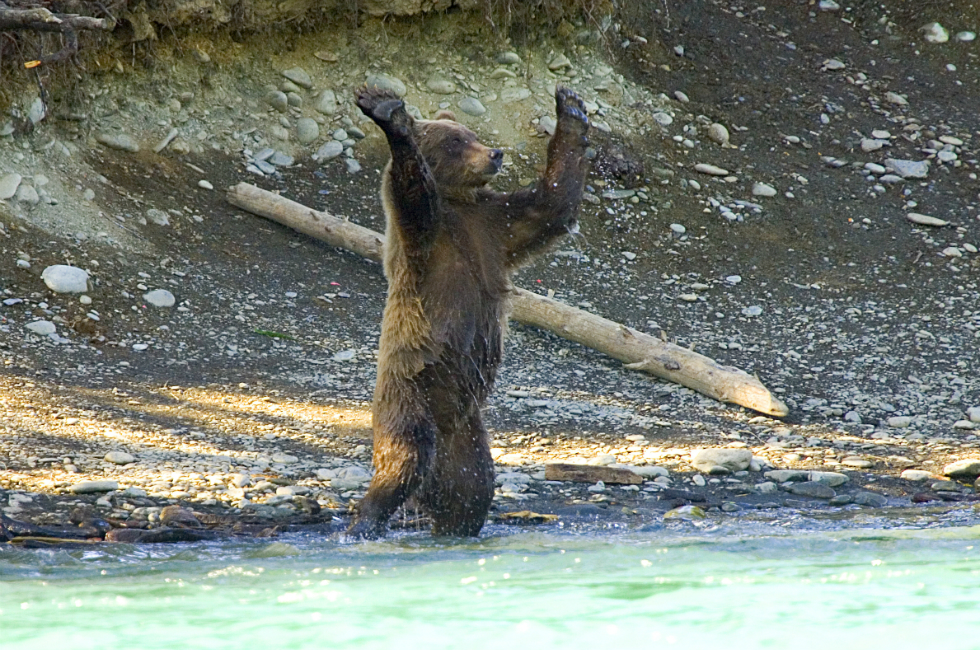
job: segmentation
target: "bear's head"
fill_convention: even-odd
[[[451,193],[456,189],[467,190],[484,186],[502,168],[503,152],[499,149],[492,149],[480,143],[475,133],[455,120],[452,112],[440,111],[433,120],[419,120],[415,123],[417,143],[432,172],[437,185],[441,191]]]

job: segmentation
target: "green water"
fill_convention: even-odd
[[[650,648],[927,649],[980,650],[980,526],[921,530],[857,530],[750,535],[742,531],[705,531],[690,525],[648,533],[564,533],[492,527],[480,541],[445,545],[419,534],[402,535],[381,543],[343,544],[334,539],[295,534],[275,540],[148,546],[108,545],[85,551],[0,550],[0,645],[1,649],[174,648],[254,648],[265,650],[304,648],[496,648]]]

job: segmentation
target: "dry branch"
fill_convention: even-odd
[[[522,323],[546,329],[560,336],[597,350],[624,362],[629,369],[640,370],[692,389],[720,401],[735,403],[766,414],[781,417],[789,413],[786,405],[770,393],[757,378],[735,368],[721,365],[705,356],[587,312],[518,288],[512,301],[512,317]],[[380,261],[384,242],[384,235],[245,183],[241,183],[228,189],[227,198],[232,205],[272,220],[335,246],[342,247],[373,260]]]
[[[19,9],[12,8],[0,1],[0,31],[21,31],[54,32],[64,34],[66,40],[60,51],[40,58],[41,62],[48,63],[64,60],[78,52],[78,42],[77,31],[82,30],[110,30],[114,28],[114,21],[72,14],[55,14],[42,7]]]

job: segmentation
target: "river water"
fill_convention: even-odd
[[[980,650],[980,525],[940,528],[760,531],[685,523],[650,532],[538,529],[491,526],[477,542],[448,544],[417,533],[398,534],[383,542],[346,544],[335,538],[296,533],[276,539],[147,546],[105,545],[83,550],[0,550],[0,646],[3,650],[117,648],[165,649],[440,648],[482,649],[652,647],[834,649],[862,648]]]

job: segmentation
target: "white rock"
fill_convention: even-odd
[[[318,160],[329,160],[335,158],[343,153],[344,148],[342,143],[335,140],[331,140],[323,144],[316,152],[313,157]]]
[[[865,138],[861,140],[861,147],[862,151],[867,152],[872,152],[881,149],[886,143],[886,141],[872,138]]]
[[[936,475],[928,471],[912,469],[906,469],[901,474],[902,479],[913,481],[922,481],[937,478]]]
[[[623,257],[629,261],[631,261],[635,260],[637,256],[636,253],[635,253],[628,251],[623,251],[622,253]]]
[[[831,487],[836,487],[848,482],[850,477],[842,473],[821,471],[809,471],[809,481],[822,483]]]
[[[890,158],[885,160],[885,165],[887,169],[894,172],[903,178],[927,178],[929,170],[929,160],[917,161]]]
[[[906,428],[910,426],[912,422],[912,416],[892,416],[887,419],[887,426],[894,428]]]
[[[15,173],[9,173],[0,177],[0,200],[6,200],[14,197],[22,180],[22,175]]]
[[[96,480],[92,481],[82,481],[73,485],[68,489],[73,493],[78,494],[82,494],[106,492],[110,492],[118,489],[118,482],[111,480]]]
[[[955,146],[961,146],[964,144],[962,140],[954,136],[943,135],[939,137],[939,140],[945,144],[949,144]]]
[[[648,466],[634,466],[630,465],[625,467],[642,477],[650,479],[660,477],[669,477],[669,471],[663,467],[647,465]]]
[[[968,416],[971,421],[976,423],[980,423],[980,406],[976,406],[968,409],[967,412]]]
[[[825,71],[832,70],[839,70],[845,68],[846,66],[844,63],[836,59],[830,58],[832,59],[826,59],[823,63],[821,69]]]
[[[203,189],[209,190],[213,190],[214,189],[213,184],[206,180],[201,179],[203,180],[198,181],[198,186],[202,188]]]
[[[692,463],[697,470],[708,472],[712,466],[721,466],[733,472],[747,469],[752,459],[752,451],[742,448],[713,448],[697,450],[692,455]]]
[[[927,42],[932,43],[939,44],[948,42],[949,38],[949,33],[939,22],[931,22],[919,29],[924,33],[924,37]]]
[[[682,103],[689,103],[690,101],[689,97],[683,91],[678,90],[673,93],[676,100]]]
[[[281,453],[277,453],[272,455],[271,459],[273,463],[284,464],[290,464],[298,462],[299,459],[297,457],[287,454]]]
[[[41,278],[49,288],[56,293],[83,293],[87,291],[89,275],[86,271],[77,267],[65,265],[53,265],[46,268],[42,273]]]
[[[971,458],[957,461],[946,465],[943,470],[944,475],[955,478],[967,478],[974,479],[980,475],[980,458]]]
[[[886,170],[887,169],[883,166],[876,163],[869,162],[864,165],[865,169],[873,174],[878,175],[885,174]]]
[[[942,255],[946,257],[961,258],[963,255],[962,251],[956,247],[948,247],[942,250]]]
[[[166,212],[155,208],[151,208],[146,211],[146,219],[150,222],[160,226],[170,226],[169,217]]]
[[[929,226],[940,227],[948,225],[947,221],[930,216],[912,212],[908,212],[906,216],[908,220],[919,225],[924,225]]]
[[[131,463],[135,461],[135,457],[128,453],[119,451],[112,451],[105,454],[104,460],[113,464],[124,465]]]
[[[39,335],[45,336],[53,334],[56,332],[56,327],[54,323],[46,320],[38,320],[27,324],[25,327],[30,331]]]
[[[961,31],[954,36],[955,40],[962,42],[973,42],[976,38],[976,33],[971,31]]]
[[[314,109],[319,112],[326,115],[333,115],[338,109],[335,93],[331,90],[328,89],[323,91],[319,94],[314,102]]]
[[[662,112],[655,112],[653,115],[654,120],[660,125],[664,127],[670,126],[673,122],[673,118],[670,114],[660,111]]]
[[[723,146],[729,143],[730,135],[726,127],[718,123],[714,123],[709,126],[707,133],[708,137],[715,142]]]
[[[156,307],[165,308],[173,307],[175,304],[175,298],[173,294],[167,290],[163,289],[155,289],[157,290],[150,291],[143,295],[143,299],[148,303]]]
[[[759,182],[753,183],[752,192],[753,196],[770,197],[777,195],[777,190],[773,187],[765,183]]]
[[[840,10],[840,5],[834,0],[822,0],[818,3],[818,7],[821,11],[830,12],[835,12]]]
[[[975,423],[969,420],[958,420],[951,426],[955,429],[966,430],[971,430],[975,428]]]
[[[887,91],[884,96],[885,100],[893,104],[900,106],[904,106],[908,105],[907,99],[903,96],[891,91]]]
[[[727,170],[711,164],[699,163],[694,168],[697,172],[713,176],[727,176],[731,173]]]

